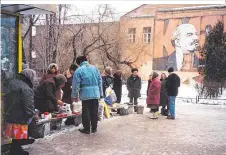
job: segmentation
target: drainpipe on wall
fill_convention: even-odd
[[[156,18],[154,17],[153,31],[153,45],[152,58],[152,71],[153,69],[153,63],[154,57],[155,43],[155,28],[156,22]]]

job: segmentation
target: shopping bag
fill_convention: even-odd
[[[109,87],[106,89],[106,93],[104,94],[106,94],[105,101],[108,105],[112,105],[113,103],[117,101],[117,99],[116,95],[114,91],[111,87]]]

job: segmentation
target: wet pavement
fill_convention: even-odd
[[[111,119],[103,121],[99,124],[98,133],[89,135],[84,135],[78,132],[77,128],[72,127],[68,130],[63,131],[57,134],[38,140],[33,144],[29,146],[26,146],[26,150],[30,152],[31,155],[226,155],[226,107],[190,104],[177,104],[176,111],[176,120],[167,120],[166,117],[160,116],[158,120],[152,120],[148,118],[149,113],[146,111],[144,115],[139,115],[135,114],[126,116],[117,116]]]

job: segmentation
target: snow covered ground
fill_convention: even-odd
[[[195,82],[193,81],[191,81],[189,85],[185,84],[181,84],[181,85],[179,89],[179,93],[177,99],[177,103],[196,103],[196,98],[198,95],[198,93],[195,87]],[[201,104],[213,104],[213,105],[217,104],[226,105],[226,90],[224,90],[223,95],[215,99],[200,99],[198,103]],[[148,83],[147,81],[142,81],[141,97],[139,100],[139,104],[145,105],[146,94]],[[122,103],[129,102],[129,98],[127,97],[128,93],[126,86],[127,85],[123,85],[122,92]]]

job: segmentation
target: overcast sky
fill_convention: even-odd
[[[111,6],[117,10],[117,12],[124,13],[128,12],[140,6],[142,4],[132,3],[128,3],[125,5],[118,3],[120,4],[110,4]],[[85,3],[81,3],[75,4],[73,5],[76,6],[76,7],[81,9],[85,11],[84,12],[88,13],[91,10],[95,9],[95,6],[96,8],[98,4],[95,4],[87,2],[85,5]]]

